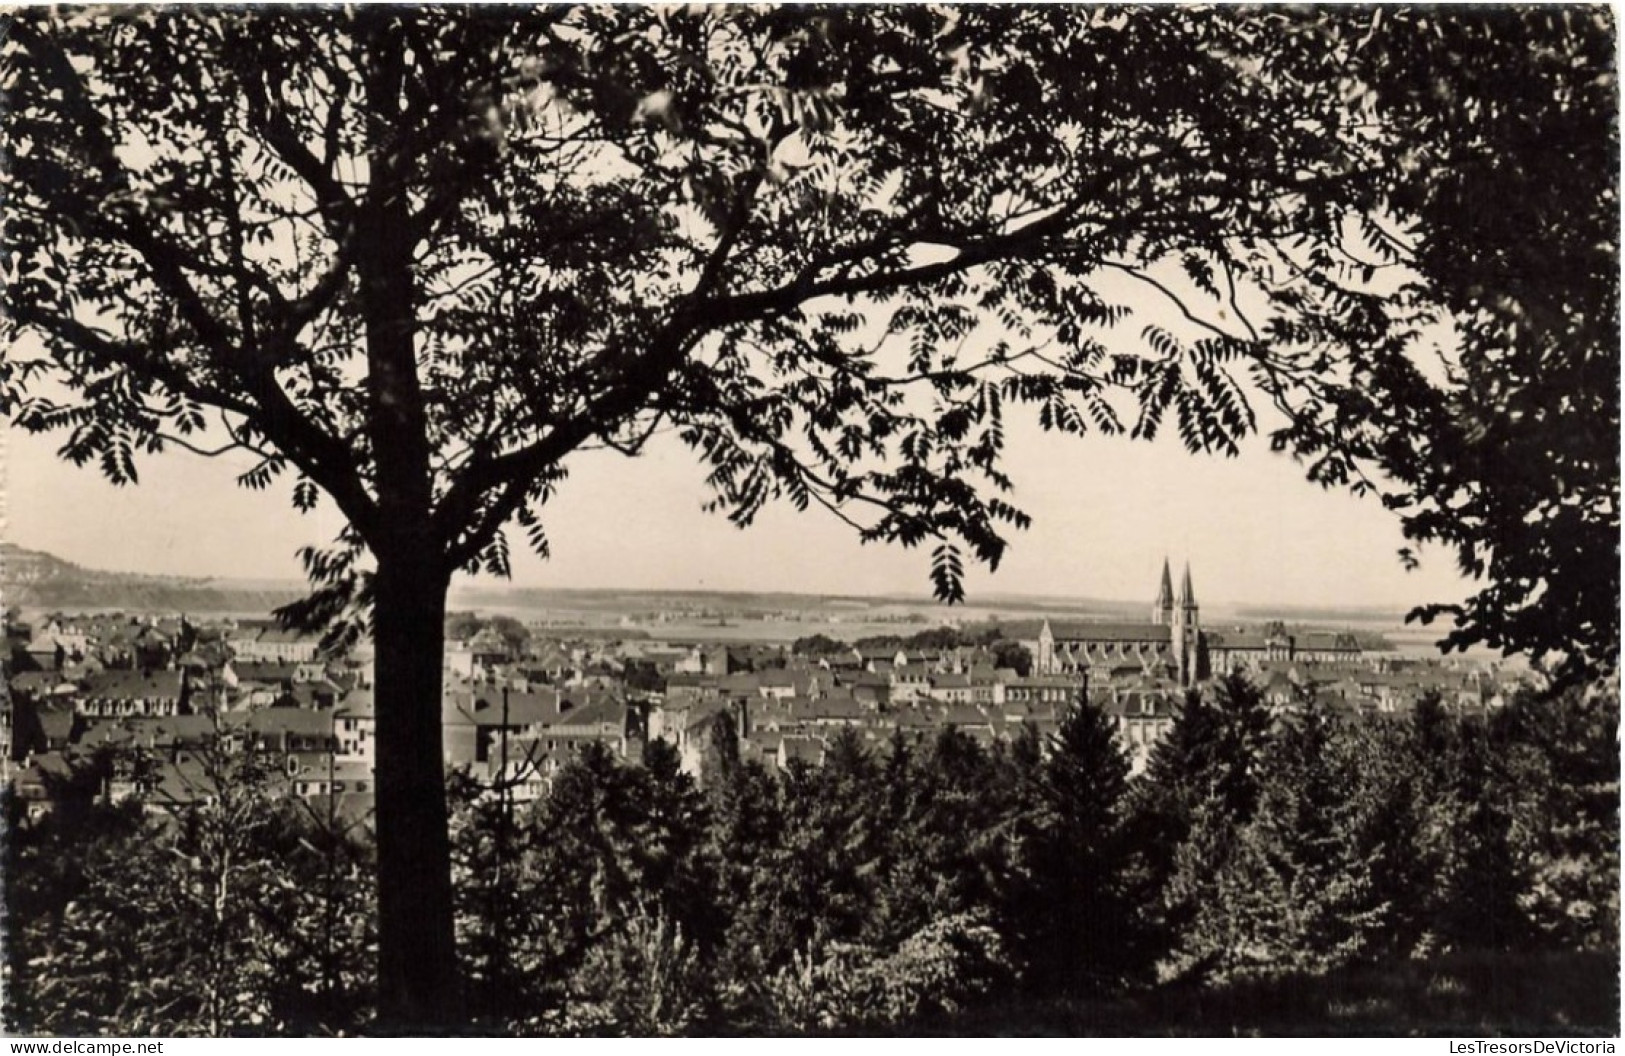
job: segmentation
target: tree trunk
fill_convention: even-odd
[[[379,931],[379,1011],[381,1024],[393,1029],[456,1023],[461,1009],[455,953],[441,723],[442,660],[447,582],[432,551],[416,562],[407,554],[380,553],[375,586],[376,712],[377,716],[376,795]]]
[[[417,298],[414,257],[417,227],[409,199],[411,145],[389,132],[400,124],[409,63],[404,34],[393,15],[367,23],[365,90],[369,109],[384,130],[369,150],[369,187],[356,213],[356,235],[363,249],[357,260],[367,357],[368,427],[377,503],[366,541],[375,559],[374,612],[379,943],[379,1019],[384,1028],[398,1030],[457,1024],[463,1010],[456,959],[441,724],[444,621],[449,575],[443,541],[433,522],[434,495],[429,424],[417,357]]]
[[[462,1008],[455,951],[441,721],[444,620],[449,577],[442,545],[431,520],[433,502],[427,417],[416,358],[412,226],[404,185],[392,173],[389,157],[374,157],[374,188],[358,217],[359,236],[369,251],[359,266],[366,334],[369,400],[368,429],[373,453],[378,517],[366,540],[377,562],[374,585],[379,943],[379,1017],[388,1029],[456,1024]],[[386,49],[379,109],[399,95],[389,86],[400,65],[398,53]]]

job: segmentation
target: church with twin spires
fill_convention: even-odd
[[[1170,679],[1188,687],[1210,676],[1207,639],[1203,634],[1189,566],[1184,569],[1177,598],[1174,591],[1170,567],[1165,558],[1159,590],[1148,623],[1044,620],[1035,640],[1024,642],[1034,657],[1035,674],[1064,674],[1086,671],[1108,675],[1137,674]]]

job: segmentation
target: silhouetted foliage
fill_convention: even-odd
[[[1166,1000],[1152,976],[1178,977],[1184,996],[1255,993],[1380,966],[1614,947],[1617,912],[1617,692],[1608,684],[1524,697],[1487,721],[1426,700],[1409,716],[1339,716],[1302,702],[1271,717],[1245,679],[1229,678],[1190,698],[1145,772],[1132,778],[1111,718],[1089,703],[1072,708],[1050,738],[1027,726],[989,746],[961,729],[868,743],[852,730],[830,738],[821,764],[796,761],[780,774],[722,753],[703,791],[680,767],[675,748],[656,740],[636,762],[588,745],[551,774],[552,794],[526,807],[461,773],[450,780],[459,944],[477,1029],[501,1033],[594,1034],[928,1032],[1011,1001]],[[8,850],[8,1027],[15,1032],[318,1033],[392,1028],[375,1013],[367,830],[339,820],[331,800],[294,800],[266,758],[219,748],[206,753],[219,797],[150,810],[92,804],[15,828]]]
[[[791,652],[797,656],[818,657],[832,656],[852,652],[853,645],[831,638],[822,633],[798,638],[791,644]]]
[[[1133,831],[1127,823],[1129,762],[1112,722],[1098,706],[1084,699],[1073,705],[1062,721],[1036,777],[1034,804],[1037,814],[1020,856],[1019,866],[1028,877],[1030,887],[1024,893],[1022,941],[1018,946],[1031,984],[1043,991],[1079,993],[1109,991],[1139,978],[1148,970],[1154,951],[1147,949],[1140,900],[1146,893],[1138,883],[1140,849],[1131,842]]]
[[[192,761],[177,772],[184,799],[147,798],[158,809],[145,814],[136,802],[53,818],[14,832],[7,878],[9,956],[14,959],[5,997],[10,1028],[24,1032],[143,1035],[303,1034],[350,1030],[371,1017],[374,944],[369,861],[352,828],[292,800],[274,784],[267,757],[216,741],[186,755]]]
[[[1507,846],[1518,871],[1519,904],[1539,942],[1561,950],[1578,947],[1612,948],[1617,944],[1619,924],[1620,709],[1617,681],[1573,686],[1557,694],[1521,694],[1494,721],[1491,733],[1498,801],[1505,805]]]
[[[1032,674],[1034,661],[1030,650],[1019,642],[999,641],[992,644],[993,659],[998,667],[1013,669],[1019,677],[1027,677]]]
[[[1372,221],[1350,270],[1370,276],[1407,269],[1421,297],[1441,309],[1426,316],[1449,328],[1442,356],[1422,361],[1400,334],[1349,360],[1349,382],[1325,400],[1326,416],[1300,416],[1278,439],[1292,449],[1368,456],[1390,480],[1376,485],[1411,539],[1448,545],[1481,588],[1463,603],[1421,606],[1413,617],[1454,619],[1445,643],[1457,649],[1479,643],[1540,657],[1553,653],[1559,676],[1576,679],[1617,666],[1619,643],[1619,521],[1618,124],[1616,29],[1612,13],[1602,9],[1415,9],[1385,11],[1343,56],[1386,123],[1406,130],[1402,149],[1380,191],[1394,224]]]

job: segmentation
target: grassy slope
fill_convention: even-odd
[[[925,1032],[980,1036],[1486,1036],[1618,1036],[1620,1023],[1619,954],[1589,953],[1459,955],[1382,967],[1362,967],[1321,977],[1295,978],[1200,989],[1172,987],[1114,1000],[1017,1002],[969,1010],[949,1023],[934,1024]]]

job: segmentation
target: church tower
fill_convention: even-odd
[[[1159,592],[1153,607],[1152,618],[1153,625],[1166,626],[1173,624],[1175,606],[1169,562],[1165,556]]]
[[[1190,569],[1188,561],[1184,568],[1182,582],[1178,599],[1178,605],[1183,615],[1183,621],[1189,630],[1194,631],[1199,628],[1198,608],[1193,589]]]
[[[1201,676],[1201,641],[1198,606],[1194,594],[1188,561],[1185,566],[1176,606],[1173,611],[1171,642],[1175,664],[1181,684],[1188,686],[1193,685]]]

